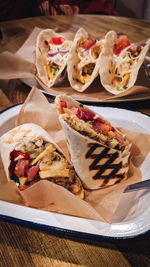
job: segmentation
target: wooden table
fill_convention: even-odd
[[[37,230],[13,224],[5,221],[0,221],[0,251],[2,266],[103,266],[109,266],[113,267],[118,266],[150,266],[150,234],[147,234],[137,239],[130,240],[114,241],[107,240],[107,242],[103,240],[97,241],[91,240],[86,240],[78,238],[70,238],[59,235],[54,235]],[[6,50],[15,53],[24,42],[35,26],[43,28],[53,28],[57,27],[58,32],[63,32],[68,30],[75,32],[80,26],[84,27],[87,31],[93,35],[103,35],[109,30],[115,30],[119,33],[128,35],[131,41],[136,42],[140,40],[144,40],[150,37],[150,21],[138,20],[129,18],[92,15],[77,15],[79,16],[67,17],[60,16],[50,17],[42,17],[28,18],[20,20],[4,22],[0,23],[0,28],[2,32],[0,43],[0,53]],[[0,109],[2,110],[14,104],[23,103],[31,88],[22,83],[19,79],[0,83]],[[115,106],[128,109],[141,111],[150,114],[150,100],[122,103],[106,103],[100,105],[111,106]],[[53,97],[49,96],[47,98],[52,103]]]

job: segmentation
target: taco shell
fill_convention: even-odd
[[[117,40],[117,36],[116,32],[112,31],[111,31],[106,34],[105,39],[105,44],[101,53],[100,57],[101,67],[99,70],[100,79],[103,86],[107,91],[115,95],[121,94],[123,92],[131,91],[130,90],[134,85],[137,79],[138,73],[140,68],[144,61],[146,55],[149,49],[150,43],[150,39],[148,39],[145,43],[141,42],[137,43],[131,43],[128,47],[124,48],[118,56],[117,57],[114,53],[114,46]]]
[[[83,42],[87,41],[89,37],[87,32],[82,28],[80,28],[77,32],[74,39],[72,46],[69,53],[67,67],[68,78],[71,86],[73,88],[77,91],[82,92],[86,90],[98,75],[100,66],[100,62],[99,59],[100,55],[99,54],[101,50],[103,45],[103,41],[99,41],[98,40],[98,45],[96,40],[89,40],[89,47],[90,47],[90,41],[91,41],[91,48],[89,48],[87,43],[87,47],[86,49],[86,44]],[[83,46],[82,48],[82,43],[84,43]],[[100,48],[100,51],[96,51],[99,50]]]
[[[69,52],[70,48],[71,48],[72,42],[71,40],[67,40],[64,36],[50,29],[45,29],[40,32],[37,38],[36,45],[36,61],[37,75],[40,79],[46,86],[50,88],[51,87],[58,82],[66,66]],[[55,39],[58,38],[57,40]],[[62,42],[60,41],[63,40]]]

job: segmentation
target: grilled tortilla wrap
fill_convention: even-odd
[[[80,28],[77,32],[74,39],[72,46],[69,53],[67,67],[68,77],[71,87],[80,92],[82,92],[86,90],[98,75],[100,66],[100,59],[99,61],[101,51],[103,46],[103,40],[95,40],[91,37],[89,37],[87,32],[82,28]]]
[[[81,183],[79,179],[76,174],[74,169],[64,156],[60,149],[49,136],[48,133],[39,126],[34,124],[28,123],[29,124],[24,124],[13,129],[8,132],[1,137],[1,143],[0,147],[2,160],[6,174],[8,180],[14,180],[19,188],[20,190],[24,190],[36,182],[45,179],[64,187],[82,199],[84,198],[84,191]]]
[[[127,178],[129,166],[130,145],[124,134],[120,131],[114,127],[105,119],[91,110],[69,97],[61,95],[56,97],[55,102],[56,110],[58,111],[59,115],[60,122],[63,128],[68,144],[68,149],[70,153],[72,163],[85,188],[89,189],[93,189],[104,188],[111,185],[118,183],[123,180]]]
[[[72,44],[72,41],[68,40],[66,40],[64,36],[57,33],[50,29],[46,29],[42,31],[41,31],[37,38],[36,45],[36,62],[37,74],[40,79],[47,87],[51,87],[56,83],[58,82],[64,69],[65,69],[67,62],[68,54]]]
[[[130,43],[126,36],[121,36],[118,39],[115,31],[111,31],[106,34],[105,39],[105,45],[102,50],[100,59],[101,63],[101,67],[99,71],[101,82],[105,89],[111,93],[116,95],[128,90],[133,87],[136,81],[140,67],[144,61],[145,57],[150,45],[150,39],[147,40],[147,42]]]

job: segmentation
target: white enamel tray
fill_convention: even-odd
[[[91,220],[49,212],[38,210],[9,203],[8,202],[0,201],[0,218],[5,220],[12,221],[16,223],[23,224],[33,228],[37,228],[43,230],[53,233],[63,234],[67,236],[73,236],[81,238],[97,240],[108,239],[124,239],[133,238],[147,233],[150,229],[150,191],[146,190],[140,199],[136,210],[131,216],[125,216],[125,214],[121,214],[122,210],[127,210],[122,207],[121,202],[116,216],[114,216],[114,222],[111,224],[104,223],[99,221]],[[111,123],[115,126],[123,127],[132,130],[150,134],[150,117],[137,112],[114,108],[92,106],[91,108],[95,111],[111,121]],[[3,111],[0,115],[0,135],[1,135],[10,129],[14,127],[15,119],[20,110],[21,105],[17,105]],[[142,165],[143,180],[150,178],[150,168],[147,167],[150,165],[150,154],[145,164]],[[124,195],[127,199],[131,199],[134,192],[130,193],[125,193]]]

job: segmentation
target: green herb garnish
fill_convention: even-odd
[[[116,88],[118,91],[123,91],[123,89],[122,85],[117,85]]]
[[[89,120],[88,123],[92,125],[93,125],[93,121],[91,120]]]
[[[15,177],[15,182],[16,182],[19,187],[20,185],[20,181],[18,177]]]
[[[81,103],[80,102],[80,107],[84,108],[83,107],[85,106]]]
[[[56,75],[59,70],[59,68],[51,68],[51,71],[54,76]]]

